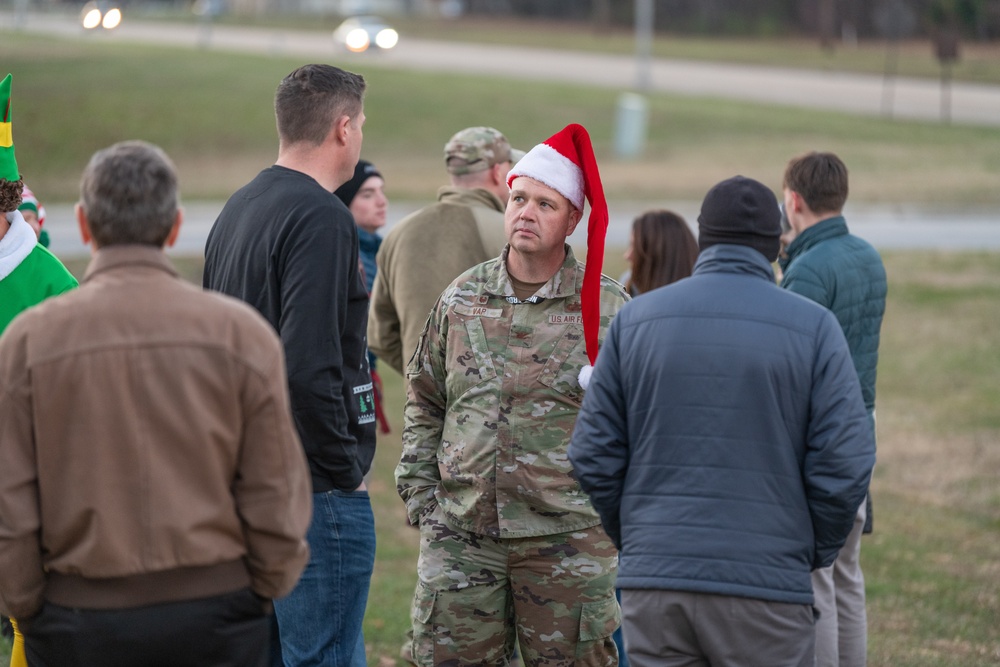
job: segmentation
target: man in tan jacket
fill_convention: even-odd
[[[95,251],[81,288],[19,315],[0,337],[0,515],[0,611],[20,620],[29,664],[58,666],[267,665],[272,600],[291,591],[309,558],[305,537],[311,511],[309,472],[290,415],[282,350],[276,334],[253,309],[233,299],[204,292],[180,279],[162,249],[176,240],[181,224],[175,168],[160,148],[141,142],[123,142],[95,154],[84,173],[76,212],[83,240]]]
[[[372,291],[367,334],[369,349],[400,375],[414,350],[430,311],[441,292],[463,271],[498,256],[506,242],[504,231],[504,212],[509,193],[506,181],[507,173],[524,153],[511,147],[506,137],[498,130],[488,127],[470,127],[457,132],[445,145],[444,157],[451,184],[438,189],[438,201],[401,220],[386,236],[377,255],[377,273]]]

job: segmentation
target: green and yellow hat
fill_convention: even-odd
[[[0,83],[0,180],[7,180],[13,182],[20,180],[20,175],[16,161],[12,136],[11,89],[12,75],[8,74]]]

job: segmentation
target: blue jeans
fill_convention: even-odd
[[[614,631],[613,638],[618,650],[619,658],[618,667],[629,667],[629,663],[627,655],[625,651],[623,633],[623,623]],[[617,588],[615,590],[617,602],[621,603],[621,589]]]
[[[334,490],[313,495],[313,516],[307,537],[311,553],[310,560],[297,585],[290,595],[275,602],[283,664],[287,667],[366,667],[366,659],[362,625],[375,557],[374,519],[368,491],[345,492]]]

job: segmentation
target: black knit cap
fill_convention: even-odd
[[[334,194],[341,199],[346,206],[350,207],[351,203],[366,180],[373,176],[383,178],[381,174],[371,163],[360,159],[355,168],[352,178],[337,189]]]
[[[717,244],[735,244],[751,247],[761,252],[770,263],[777,259],[780,245],[780,212],[776,197],[770,189],[758,181],[741,176],[737,176],[716,184],[705,196],[698,219],[699,227],[699,246],[701,250]]]

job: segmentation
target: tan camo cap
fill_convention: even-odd
[[[500,131],[490,127],[481,126],[464,129],[452,136],[445,146],[444,151],[446,167],[449,173],[455,175],[462,175],[486,170],[496,164],[508,161],[515,163],[526,154],[522,151],[512,148],[506,138]]]

